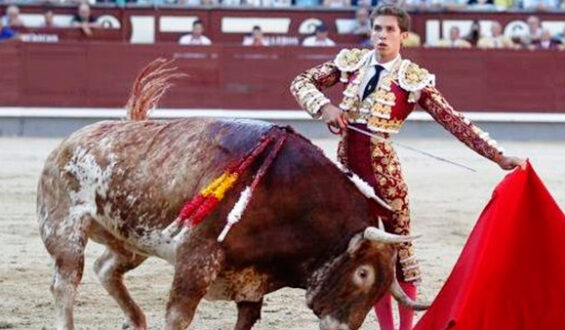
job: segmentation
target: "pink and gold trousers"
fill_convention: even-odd
[[[384,221],[385,229],[389,232],[401,235],[410,235],[410,213],[408,197],[408,190],[402,172],[400,163],[396,153],[389,140],[387,133],[375,133],[380,139],[370,137],[349,129],[346,134],[342,134],[342,139],[339,144],[338,151],[338,158],[341,163],[364,180],[375,189],[375,193],[385,201],[393,210],[391,217],[388,221]],[[399,245],[397,269],[397,276],[402,282],[420,282],[420,271],[417,259],[415,258],[412,243],[404,243]],[[366,124],[351,124],[367,132]]]

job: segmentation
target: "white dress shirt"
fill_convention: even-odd
[[[185,35],[180,38],[179,40],[179,44],[184,45],[210,45],[212,44],[210,39],[204,36],[203,35],[198,38],[194,38],[193,35],[189,34],[190,35]]]
[[[255,38],[254,40],[253,36],[245,36],[242,43],[243,46],[254,46],[255,44]],[[270,46],[270,42],[264,37],[260,40],[261,46]]]
[[[360,99],[362,99],[364,91],[369,82],[374,75],[376,71],[375,65],[381,65],[384,69],[380,73],[377,85],[378,87],[382,77],[383,77],[390,72],[397,61],[401,60],[400,53],[392,60],[387,62],[381,63],[378,62],[375,56],[374,50],[372,53],[371,60],[369,65],[369,69],[366,71],[359,89],[359,95]]]
[[[309,47],[332,47],[336,45],[335,42],[328,38],[323,39],[319,39],[315,36],[312,36],[305,38],[302,43],[302,46]]]

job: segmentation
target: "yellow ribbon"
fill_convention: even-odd
[[[213,195],[217,200],[221,200],[224,198],[226,191],[232,187],[239,177],[237,173],[224,173],[204,189],[200,192],[204,196]]]

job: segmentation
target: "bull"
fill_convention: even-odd
[[[260,317],[263,296],[284,287],[306,289],[307,306],[318,316],[322,330],[359,329],[374,302],[389,291],[400,301],[415,308],[425,307],[414,302],[403,293],[395,279],[395,245],[413,238],[388,234],[376,227],[375,209],[384,207],[368,197],[337,166],[324,156],[321,150],[293,131],[258,121],[228,120],[201,118],[165,121],[147,120],[147,114],[175,77],[167,62],[159,60],[147,67],[137,78],[128,105],[128,120],[99,122],[79,130],[66,139],[48,156],[38,184],[37,205],[40,233],[47,250],[54,260],[55,270],[51,290],[56,304],[58,329],[73,329],[73,303],[83,272],[85,246],[90,239],[107,248],[94,264],[95,272],[104,287],[122,309],[129,324],[136,329],[147,329],[145,314],[131,297],[122,280],[124,274],[140,265],[150,256],[166,259],[174,268],[174,277],[166,310],[165,329],[184,329],[189,326],[198,304],[203,298],[236,301],[238,311],[236,329],[250,329]],[[237,194],[228,192],[222,202],[199,225],[175,230],[173,225],[183,205],[223,171],[227,163],[242,156],[267,133],[276,140],[284,137],[286,141],[254,191],[240,223],[235,224],[222,242],[217,238],[225,228],[227,216],[237,199]],[[234,186],[233,191],[241,191],[267,156],[261,155]]]

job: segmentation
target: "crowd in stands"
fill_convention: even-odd
[[[511,38],[504,35],[501,24],[495,21],[491,22],[489,31],[482,31],[479,21],[474,21],[466,35],[462,35],[459,26],[451,26],[447,32],[446,37],[433,44],[422,44],[420,36],[415,33],[411,32],[404,43],[404,47],[420,47],[470,48],[475,47],[483,49],[499,48],[516,49],[550,49],[565,50],[565,25],[560,33],[552,35],[549,30],[542,28],[541,22],[537,16],[533,15],[527,19],[528,30],[525,34]],[[13,39],[18,41],[19,37],[18,31],[25,26],[20,16],[19,8],[15,5],[9,5],[0,20],[0,41]],[[76,13],[67,27],[79,28],[87,36],[92,35],[92,29],[101,27],[91,12],[90,5],[85,2],[78,4]],[[356,10],[354,23],[350,26],[349,34],[360,35],[363,40],[360,46],[371,47],[371,25],[368,7],[361,7]],[[300,44],[305,47],[332,47],[337,45],[330,37],[328,27],[323,24],[316,26],[313,35],[305,37]],[[193,22],[191,33],[180,37],[178,43],[182,45],[210,45],[214,42],[204,34],[204,23],[198,19]],[[266,38],[260,26],[256,25],[252,29],[249,34],[243,38],[242,45],[247,46],[272,46],[268,38]],[[53,11],[47,6],[44,13],[44,22],[42,27],[47,28],[59,27],[55,24]],[[343,0],[324,0],[324,4],[331,5]]]
[[[483,49],[499,48],[516,49],[528,49],[532,50],[541,49],[550,49],[565,50],[565,25],[561,32],[553,36],[548,29],[542,29],[538,16],[530,16],[527,21],[528,25],[528,31],[524,34],[511,39],[502,34],[502,28],[499,22],[492,22],[490,29],[490,35],[483,35],[478,21],[473,22],[470,32],[465,36],[461,36],[460,29],[456,26],[450,27],[448,37],[440,40],[436,46],[440,47],[461,48],[466,48],[477,47]]]
[[[393,4],[405,7],[410,10],[499,10],[515,9],[538,10],[550,10],[565,9],[565,0],[95,0],[98,2],[114,2],[118,1],[134,2],[139,4],[162,5],[199,6],[241,6],[264,7],[326,7],[333,8],[356,7],[370,7],[382,4]]]
[[[501,23],[491,22],[490,33],[482,33],[479,21],[474,21],[467,36],[462,36],[459,27],[453,25],[449,30],[448,37],[440,40],[435,44],[429,45],[421,43],[421,38],[411,31],[404,43],[404,47],[420,47],[471,48],[476,47],[482,49],[548,49],[565,50],[565,25],[560,33],[553,35],[546,29],[542,29],[538,16],[529,16],[528,21],[528,29],[527,33],[511,39],[503,35]],[[304,38],[301,46],[310,47],[331,47],[336,46],[335,42],[329,38],[328,28],[323,24],[316,26],[314,35]],[[203,35],[202,21],[198,20],[194,22],[192,33],[182,36],[178,42],[183,45],[211,45],[211,40]],[[367,24],[364,10],[358,10],[357,19],[350,33],[365,35],[366,39],[362,42],[361,46],[370,47],[371,43],[370,39],[371,29]],[[245,37],[242,44],[246,46],[270,46],[269,42],[265,37],[259,26],[254,26],[250,35]]]
[[[67,26],[60,26],[55,23],[53,10],[49,7],[45,7],[45,10],[43,14],[43,22],[40,27],[45,28],[72,27],[81,29],[85,35],[90,36],[93,28],[101,28],[100,24],[96,22],[96,17],[92,15],[90,5],[84,2],[79,4],[78,4],[76,13]],[[19,7],[13,4],[6,7],[6,14],[0,18],[0,42],[11,39],[19,40],[20,38],[18,31],[25,27],[23,20],[20,17],[20,12]]]
[[[392,4],[405,7],[410,10],[431,10],[435,11],[440,10],[503,10],[514,9],[537,10],[554,10],[565,9],[565,0],[87,0],[90,4],[105,3],[111,3],[121,5],[128,3],[144,5],[168,5],[185,7],[204,6],[240,6],[263,7],[328,7],[333,8],[356,7],[371,7],[384,4]],[[81,0],[0,0],[0,3],[23,3],[27,4],[31,3],[44,2],[58,4],[79,4]]]

